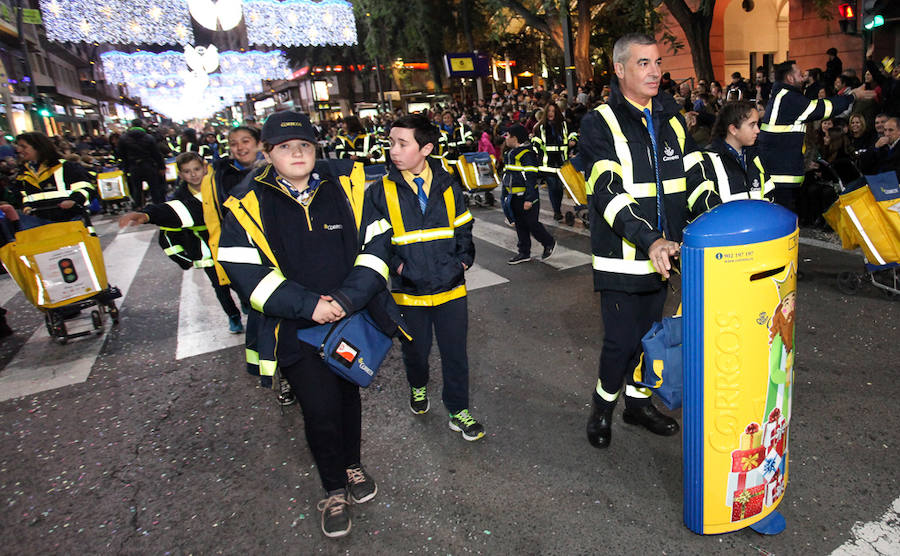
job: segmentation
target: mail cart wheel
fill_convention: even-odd
[[[55,332],[50,335],[54,336],[56,340],[59,344],[63,345],[67,344],[68,340],[67,328],[64,322],[60,321],[55,327]]]
[[[112,321],[115,326],[119,323],[119,311],[114,302],[110,302],[108,309],[109,314]]]
[[[567,211],[564,216],[564,220],[567,225],[571,227],[574,226],[575,220],[575,215],[573,211]]]
[[[100,332],[103,328],[103,324],[101,316],[100,311],[95,309],[91,311],[91,315],[93,327],[94,327],[95,331]]]
[[[861,282],[859,275],[854,272],[842,272],[837,277],[837,281],[838,289],[843,293],[850,295],[856,294],[860,288]]]
[[[485,202],[486,206],[494,206],[495,202],[495,197],[492,192],[486,192],[485,195]]]

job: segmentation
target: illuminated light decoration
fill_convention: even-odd
[[[222,31],[231,30],[239,24],[243,16],[243,12],[240,0],[187,0],[188,7],[191,15],[199,24],[208,29],[215,31],[220,27]]]
[[[110,51],[100,55],[103,68],[108,82],[125,84],[132,87],[145,85],[151,80],[163,83],[175,79],[178,74],[187,72],[190,68],[187,59],[192,56],[181,52],[167,51],[160,53],[139,52],[129,53]],[[234,82],[250,83],[262,80],[290,79],[291,75],[288,63],[281,51],[266,52],[254,51],[241,52],[227,51],[218,54],[218,74],[210,74],[211,79],[222,74]],[[200,56],[209,55],[211,46]],[[191,48],[195,54],[199,50]],[[182,86],[184,82],[179,82],[177,86]]]
[[[190,44],[194,40],[187,3],[183,0],[39,0],[43,22],[48,40],[60,42],[70,42],[126,44]]]
[[[192,71],[201,71],[207,74],[214,72],[219,66],[219,56],[217,48],[213,45],[206,47],[195,47],[188,45],[185,46],[184,57],[186,63]]]
[[[344,0],[243,0],[243,11],[249,45],[313,46],[324,45],[352,46],[357,43],[356,25],[352,5]]]

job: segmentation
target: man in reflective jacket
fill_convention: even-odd
[[[615,77],[608,102],[584,116],[581,125],[581,154],[585,161],[589,207],[595,290],[600,291],[604,336],[598,380],[593,396],[594,407],[586,429],[590,444],[603,449],[610,444],[612,412],[626,377],[624,422],[643,426],[655,434],[671,435],[680,430],[676,421],[660,413],[650,402],[650,391],[634,386],[632,375],[642,356],[641,338],[661,317],[673,258],[678,256],[683,229],[690,218],[718,203],[713,184],[705,175],[702,154],[694,145],[675,101],[667,94],[658,91],[661,76],[659,48],[652,36],[632,34],[621,37],[614,47]]]

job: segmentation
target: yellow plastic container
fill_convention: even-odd
[[[18,232],[14,241],[0,248],[0,260],[31,303],[40,308],[49,309],[60,307],[89,298],[106,289],[108,284],[99,237],[90,235],[81,221],[50,224]]]

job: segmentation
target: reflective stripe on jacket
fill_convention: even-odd
[[[829,118],[834,114],[840,114],[852,104],[853,96],[838,96],[825,99],[810,100],[805,97],[799,89],[781,82],[775,82],[760,127],[758,142],[762,163],[776,187],[797,188],[803,183],[805,169],[803,156],[804,142],[807,122]]]
[[[746,171],[741,165],[724,141],[717,138],[706,149],[707,162],[712,168],[707,170],[710,175],[714,175],[718,194],[722,202],[744,199],[773,200],[774,194],[774,183],[765,173],[758,151],[755,147],[745,147],[744,152],[747,162]]]
[[[610,289],[628,292],[652,291],[664,286],[661,276],[654,269],[647,254],[652,243],[664,236],[658,227],[657,204],[657,177],[654,168],[651,139],[640,112],[625,99],[614,79],[609,103],[587,113],[581,123],[580,156],[584,157],[589,203],[594,285],[596,290]],[[652,99],[652,115],[657,135],[657,159],[659,163],[659,180],[664,192],[664,206],[670,240],[680,242],[684,226],[691,219],[719,202],[712,179],[707,177],[702,154],[689,136],[678,106],[668,94],[661,93]]]

